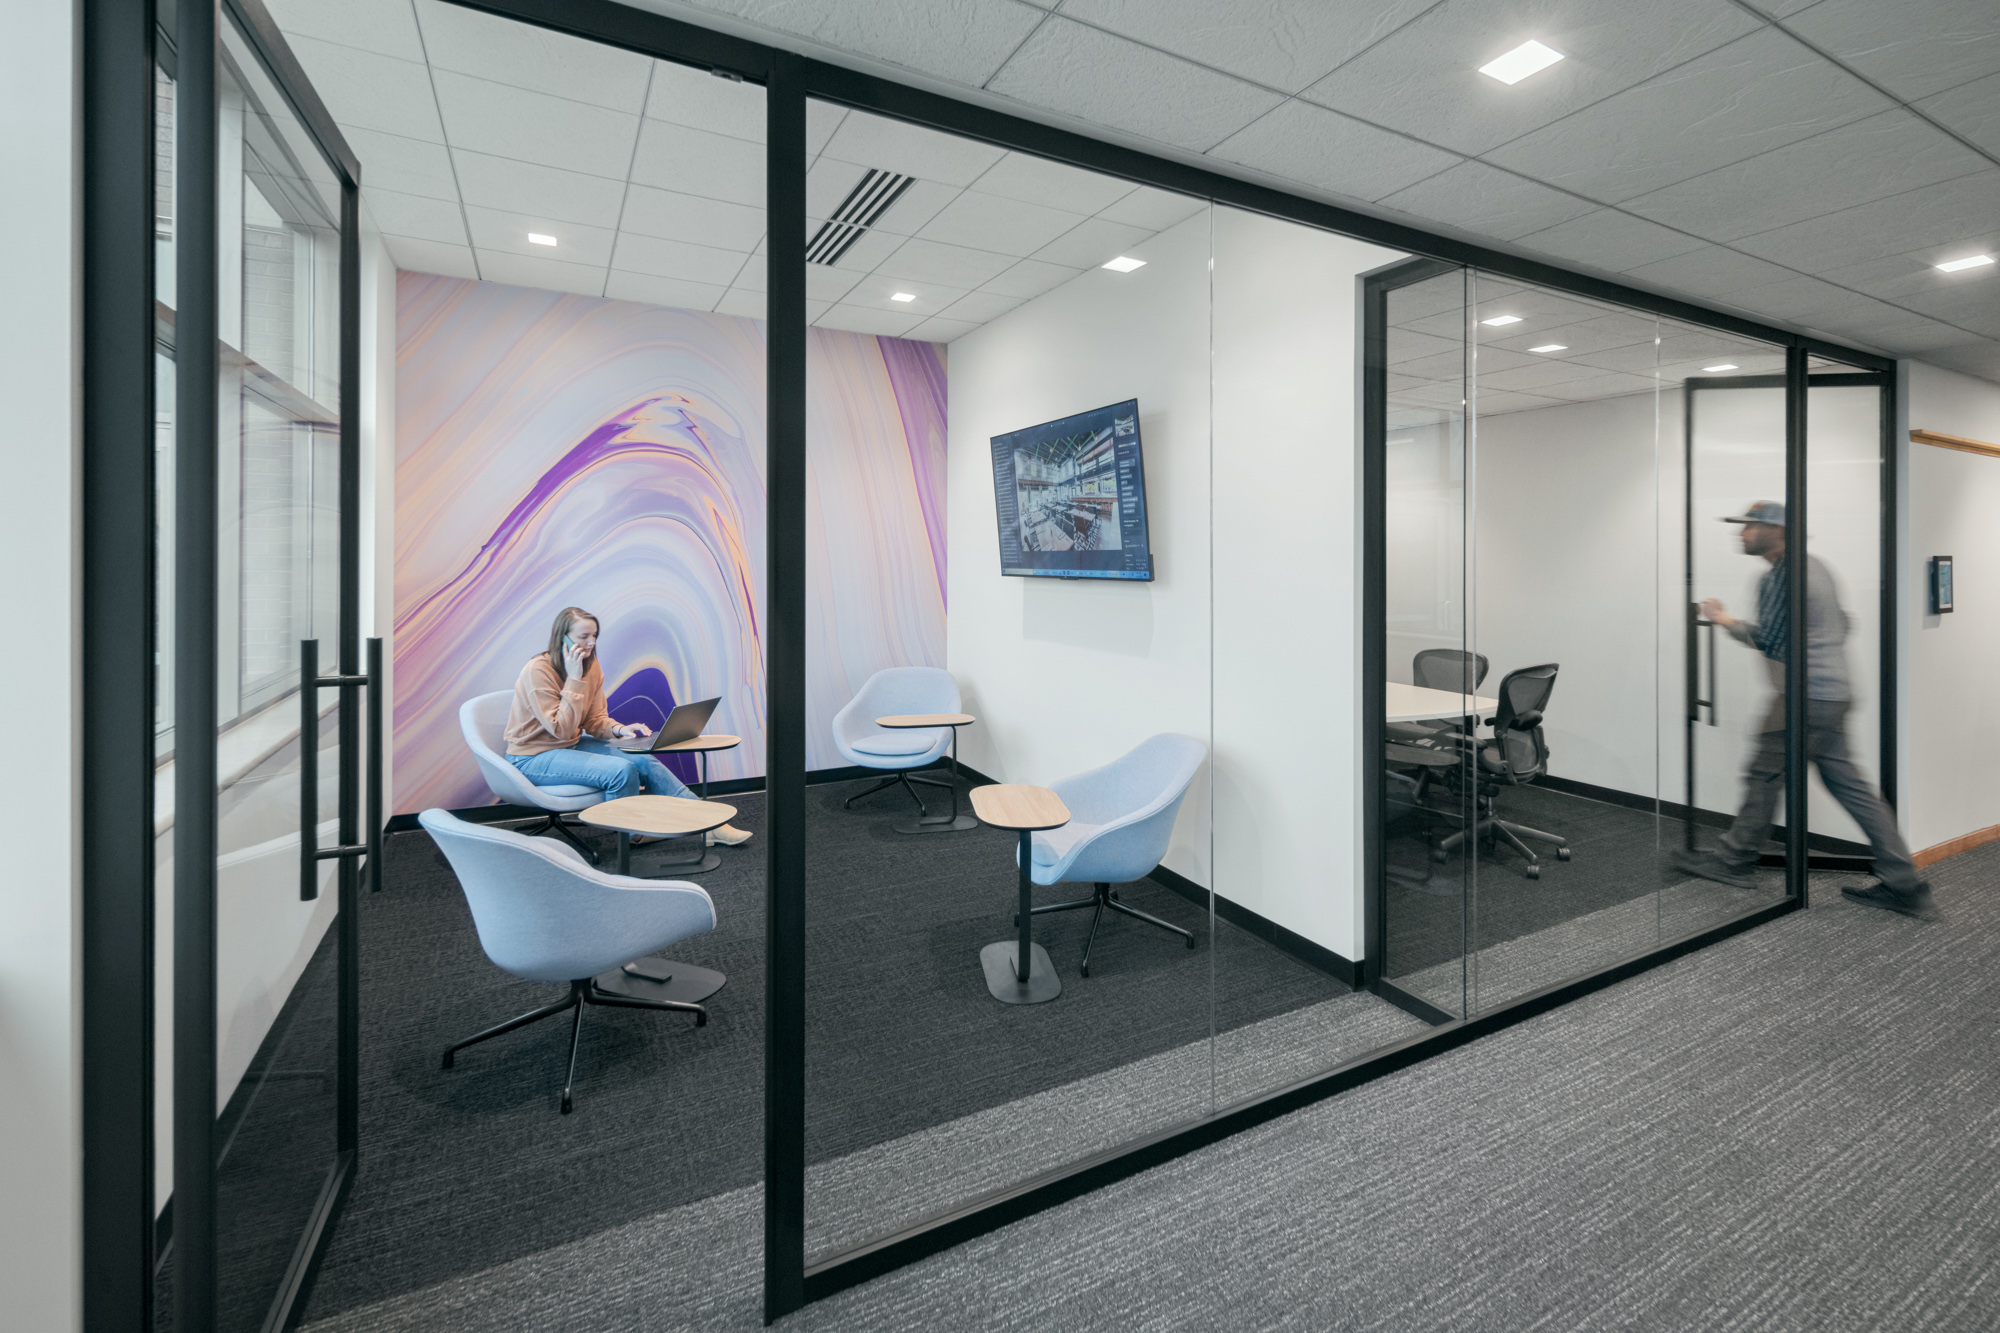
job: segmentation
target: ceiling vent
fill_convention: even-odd
[[[824,222],[809,242],[807,256],[808,262],[829,265],[836,264],[907,190],[914,181],[914,177],[870,168],[828,220]]]

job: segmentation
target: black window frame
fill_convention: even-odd
[[[805,1098],[805,103],[823,101],[1399,250],[1432,267],[1464,266],[1774,344],[1788,353],[1787,503],[1804,519],[1803,439],[1807,358],[1818,355],[1884,377],[1883,758],[1894,763],[1895,362],[1889,358],[1178,162],[608,0],[449,0],[474,10],[763,85],[767,96],[768,327],[767,728],[768,871],[764,1314],[768,1322],[848,1287],[1560,1005],[1804,906],[1804,820],[1789,864],[1800,891],[1782,903],[1471,1018],[1456,1020],[1278,1090],[1023,1181],[809,1265],[804,1246]],[[87,828],[83,884],[85,1326],[93,1330],[151,1328],[152,1191],[151,642],[153,591],[150,502],[152,442],[152,0],[82,0],[85,410],[84,679],[98,734],[130,738],[86,750],[83,813]],[[359,591],[345,570],[358,541],[358,166],[258,0],[223,0],[343,174],[341,673],[353,674]],[[1362,642],[1380,647],[1383,619],[1378,560],[1383,521],[1381,458],[1363,447],[1363,546],[1378,563],[1363,570]],[[1379,792],[1364,780],[1364,985],[1381,955]],[[1802,656],[1792,669],[1788,800],[1804,801]],[[1382,421],[1380,328],[1363,336],[1364,423]],[[1379,699],[1384,679],[1380,652],[1364,652],[1362,694]],[[1380,709],[1363,709],[1362,754],[1380,753]],[[353,1162],[355,1099],[342,1092],[342,1146]],[[342,756],[353,754],[352,709],[342,709]],[[353,940],[344,937],[343,984],[354,965]],[[1380,295],[1368,289],[1363,300],[1364,322]],[[355,923],[343,896],[343,932]]]

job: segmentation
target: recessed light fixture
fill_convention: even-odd
[[[1122,273],[1131,272],[1144,265],[1147,261],[1125,256],[1120,256],[1102,264],[1102,268]]]
[[[1501,315],[1480,321],[1483,325],[1499,327],[1523,321],[1521,317],[1510,315]]]
[[[897,292],[892,294],[890,298],[892,301],[904,303],[914,301],[916,298],[915,294],[904,292]]]
[[[1738,369],[1739,367],[1733,363],[1723,363],[1702,368],[1706,374]]]
[[[1479,72],[1510,86],[1565,58],[1564,54],[1534,40],[1530,40],[1478,68]]]
[[[1994,264],[1995,260],[1989,255],[1982,254],[1975,256],[1934,265],[1938,270],[1946,272],[1955,272],[1971,268]]]
[[[556,236],[539,233],[528,233],[527,238],[530,243],[543,246],[556,247],[559,243]]]
[[[1553,343],[1527,349],[1532,353],[1548,353],[1567,349],[1566,345]]]

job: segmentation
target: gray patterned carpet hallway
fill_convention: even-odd
[[[932,1329],[1775,1330],[1992,1330],[2000,1321],[2000,844],[1934,866],[1942,922],[1920,923],[1843,901],[1834,876],[1816,876],[1814,907],[1583,1000],[880,1279],[789,1317],[779,1327],[803,1331]],[[314,1333],[372,1330],[751,1330],[758,1327],[758,1191],[744,1188],[309,1325]]]

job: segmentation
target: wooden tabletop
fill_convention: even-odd
[[[705,734],[685,741],[661,747],[653,753],[666,753],[728,750],[741,744],[741,738],[735,735],[721,734]]]
[[[919,728],[968,725],[976,721],[972,715],[960,713],[937,713],[933,714],[891,715],[875,719],[877,725],[887,728]]]
[[[1392,722],[1407,722],[1461,717],[1487,713],[1497,709],[1498,700],[1450,691],[1390,682],[1385,685],[1386,720]]]
[[[719,802],[701,801],[662,795],[638,795],[606,801],[578,813],[583,822],[598,827],[643,835],[674,836],[705,832],[727,823],[738,813],[736,807]]]
[[[1071,821],[1071,814],[1058,796],[1047,788],[1020,784],[990,784],[972,788],[970,797],[975,813],[981,821],[991,826],[1019,831],[1044,831],[1060,827]]]

